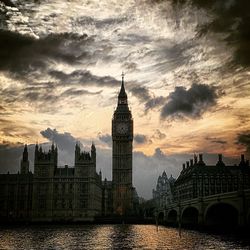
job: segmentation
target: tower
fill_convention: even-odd
[[[34,176],[37,177],[43,177],[52,178],[57,167],[58,156],[58,152],[57,147],[54,146],[54,144],[52,144],[51,148],[48,152],[44,152],[41,145],[39,148],[37,144],[36,143],[35,150],[34,169]]]
[[[57,167],[58,150],[53,143],[48,152],[43,151],[42,146],[39,147],[37,143],[35,147],[34,168],[33,183],[32,206],[32,216],[34,220],[43,220],[48,221],[52,220],[53,214],[53,180]]]
[[[74,214],[79,220],[83,221],[87,219],[91,220],[97,215],[101,214],[102,200],[102,196],[101,181],[100,177],[96,172],[96,149],[94,143],[92,143],[91,152],[82,151],[79,143],[76,143],[75,150],[75,165],[74,178],[75,176],[74,185]]]
[[[28,174],[29,170],[29,166],[28,153],[27,145],[25,145],[23,153],[23,156],[21,162],[21,174]]]
[[[122,74],[122,80],[120,92],[118,96],[118,104],[113,116],[112,123],[112,167],[113,189],[113,212],[118,215],[126,215],[132,212],[132,200],[133,196],[132,179],[132,153],[133,131],[133,123],[131,111],[129,109],[127,100],[127,96],[124,85],[124,74]]]

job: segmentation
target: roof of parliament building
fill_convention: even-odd
[[[214,165],[206,165],[204,161],[203,160],[203,155],[199,153],[199,160],[196,155],[194,155],[194,159],[192,159],[183,164],[183,168],[178,178],[177,179],[175,184],[178,184],[182,182],[187,180],[191,180],[192,175],[193,176],[202,175],[232,175],[239,172],[239,171],[246,172],[250,172],[249,164],[249,160],[245,160],[244,155],[241,155],[241,160],[238,166],[236,165],[226,166],[222,159],[222,155],[220,153],[218,156],[218,162]]]

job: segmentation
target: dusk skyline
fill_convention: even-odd
[[[249,28],[247,14],[250,6],[247,1],[225,1],[214,0],[209,3],[193,1],[96,1],[54,1],[12,1],[14,7],[8,7],[0,1],[0,17],[1,21],[0,40],[0,154],[1,172],[14,171],[18,170],[23,144],[31,145],[27,148],[32,152],[36,142],[48,147],[53,141],[59,146],[59,164],[73,164],[73,152],[76,141],[81,142],[82,146],[89,148],[93,140],[97,148],[97,170],[101,169],[104,177],[111,178],[111,118],[117,103],[116,97],[121,84],[121,73],[125,71],[125,84],[134,121],[134,174],[133,179],[139,195],[148,198],[159,174],[164,170],[177,178],[183,163],[195,153],[205,153],[204,161],[209,164],[214,164],[217,160],[217,153],[223,153],[226,164],[238,163],[240,154],[244,153],[250,157],[250,128],[249,41]],[[148,186],[143,185],[147,180]]]

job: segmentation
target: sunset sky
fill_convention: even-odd
[[[216,164],[218,153],[223,153],[227,164],[238,163],[239,154],[250,156],[250,21],[249,15],[250,5],[249,0],[212,0],[208,1],[186,0],[154,0],[89,0],[7,1],[0,1],[0,173],[17,172],[24,143],[29,145],[30,159],[33,159],[34,144],[38,142],[46,147],[53,141],[59,145],[59,163],[73,165],[73,153],[75,142],[79,140],[88,151],[92,141],[96,144],[98,157],[97,170],[101,169],[107,178],[111,180],[111,120],[116,103],[121,81],[121,73],[125,71],[125,85],[134,121],[134,184],[139,194],[149,199],[158,176],[164,169],[169,175],[178,176],[182,163],[190,159],[194,153],[205,153],[205,163]]]

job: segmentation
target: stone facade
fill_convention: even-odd
[[[200,154],[198,159],[196,155],[190,161],[183,164],[183,168],[180,174],[175,183],[174,194],[175,200],[187,200],[199,197],[202,197],[224,193],[242,190],[250,189],[250,172],[249,161],[245,160],[242,154],[241,159],[239,166],[226,166],[222,159],[222,155],[218,155],[218,162],[213,166],[206,165],[203,159],[202,153]]]
[[[112,181],[107,181],[106,177],[105,180],[103,182],[102,205],[102,215],[105,216],[111,216],[113,213],[113,186]]]
[[[163,209],[164,208],[169,204],[173,202],[173,190],[175,179],[171,176],[169,179],[168,177],[165,171],[164,171],[160,177],[159,175],[157,182],[156,189],[153,189],[152,194],[153,192],[153,200],[155,204],[159,209]]]
[[[197,226],[202,227],[206,226],[215,228],[234,229],[238,227],[250,227],[250,172],[249,161],[242,155],[239,165],[227,166],[223,163],[222,155],[219,155],[217,163],[211,166],[207,165],[203,160],[202,154],[200,154],[198,159],[196,156],[185,164],[183,164],[183,169],[174,184],[173,192],[174,192],[173,202],[168,204],[165,208],[160,207],[155,205],[151,206],[151,211],[153,207],[154,214],[162,222],[174,225],[185,226]]]
[[[96,150],[93,144],[91,148],[91,153],[86,152],[82,152],[78,143],[75,148],[75,167],[57,167],[57,149],[53,144],[49,152],[44,152],[41,147],[36,146],[35,151],[34,174],[29,171],[29,164],[27,146],[25,146],[22,160],[21,161],[21,172],[17,174],[10,174],[0,175],[0,184],[1,182],[0,197],[1,204],[0,211],[0,216],[4,220],[19,220],[42,221],[92,221],[94,217],[102,214],[102,190],[101,173],[96,174]]]

